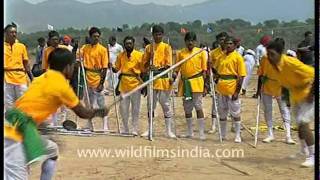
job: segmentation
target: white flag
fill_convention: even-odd
[[[55,28],[53,26],[48,24],[47,27],[48,25],[48,30],[53,30]]]
[[[272,28],[271,34],[274,35],[274,30]]]

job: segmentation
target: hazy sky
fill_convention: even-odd
[[[204,2],[209,0],[122,0],[124,1],[133,4],[144,4],[153,2],[153,3],[165,5],[179,5],[179,4],[183,5],[187,5]],[[90,3],[102,1],[111,1],[109,0],[76,0],[79,1],[87,3]],[[44,0],[24,0],[32,3],[36,3],[46,1]],[[53,0],[49,0],[51,1]]]

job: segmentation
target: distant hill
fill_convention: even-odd
[[[8,0],[6,6],[6,22],[16,21],[19,26],[19,30],[28,33],[47,29],[47,24],[51,24],[58,29],[70,27],[79,28],[85,28],[89,26],[110,27],[120,26],[124,24],[129,24],[130,26],[143,24],[145,22],[166,22],[170,21],[181,22],[193,21],[199,19],[204,23],[226,18],[235,19],[240,18],[255,23],[261,22],[271,19],[278,19],[282,21],[299,20],[303,21],[308,18],[314,18],[314,0],[213,0],[197,4],[186,6],[171,6],[157,5],[152,3],[141,5],[135,5],[120,1],[111,1],[88,4],[73,0],[51,0],[36,4],[32,4],[22,0]]]

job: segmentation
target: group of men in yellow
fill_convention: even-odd
[[[13,97],[17,100],[10,106],[5,106],[4,135],[4,155],[5,159],[4,172],[4,177],[9,180],[24,179],[28,179],[28,166],[35,161],[43,161],[41,169],[41,179],[44,180],[52,179],[55,171],[56,163],[58,156],[58,147],[56,143],[50,140],[46,136],[38,134],[37,127],[45,122],[49,116],[56,112],[60,107],[64,105],[71,109],[81,118],[90,119],[96,117],[104,117],[109,113],[106,108],[95,109],[91,108],[87,108],[80,103],[79,99],[70,85],[69,81],[73,75],[75,63],[75,57],[67,48],[54,48],[47,58],[48,68],[45,73],[38,77],[33,79],[28,88],[20,97]],[[9,69],[5,73],[5,77],[8,76],[8,80],[5,80],[5,84],[10,84],[12,75],[15,78],[21,77],[20,82],[11,86],[18,86],[21,84],[26,84],[26,73],[30,72],[26,62],[24,67],[22,64],[27,59],[25,46],[16,40],[17,29],[16,26],[10,24],[5,27],[5,40],[4,44],[5,58],[4,62],[5,69]],[[5,89],[5,96],[9,93],[8,89]],[[24,73],[24,76],[20,75],[20,72]]]
[[[274,140],[272,121],[272,99],[275,98],[277,100],[286,131],[286,143],[295,145],[295,141],[291,138],[290,114],[289,105],[291,105],[292,114],[298,126],[298,131],[301,147],[301,154],[307,156],[306,161],[301,164],[304,167],[310,167],[314,166],[314,138],[309,127],[309,122],[314,120],[314,68],[301,62],[299,59],[284,54],[285,41],[281,38],[277,38],[266,45],[267,54],[263,56],[258,69],[259,80],[256,96],[261,96],[264,110],[264,115],[268,128],[268,137],[262,141],[268,143]],[[232,48],[232,43],[231,39],[227,37],[226,33],[222,33],[217,36],[217,41],[224,42],[210,53],[213,70],[217,75],[218,80],[217,87],[218,95],[217,99],[218,103],[218,112],[220,116],[221,136],[225,139],[226,125],[225,126],[228,110],[235,122],[235,127],[236,135],[235,142],[242,142],[239,136],[240,126],[240,104],[238,97],[241,87],[242,79],[246,74],[243,64],[243,60],[241,56],[234,51],[229,52]],[[285,94],[288,90],[290,99],[286,101]],[[215,130],[215,118],[213,121],[213,126],[212,130]],[[217,112],[212,112],[214,118]]]
[[[82,105],[69,82],[75,70],[75,56],[66,48],[58,44],[59,34],[54,31],[49,32],[50,47],[46,48],[44,53],[43,64],[44,74],[34,79],[27,89],[27,76],[30,72],[26,47],[16,40],[16,26],[8,25],[5,29],[5,40],[4,44],[5,60],[5,92],[6,104],[5,133],[5,172],[7,179],[27,179],[27,165],[40,157],[44,157],[41,179],[51,179],[54,173],[58,152],[57,145],[52,141],[42,136],[27,139],[29,131],[24,130],[24,128],[32,129],[41,124],[60,107],[64,105],[71,109],[81,118],[90,119],[94,117],[102,117],[104,129],[108,129],[108,110],[105,106],[105,99],[102,92],[108,68],[114,72],[120,73],[118,88],[120,94],[127,93],[145,81],[149,71],[153,71],[155,76],[173,65],[171,46],[161,40],[165,32],[162,27],[158,25],[153,26],[152,31],[154,42],[146,46],[145,53],[135,50],[135,39],[130,36],[125,37],[123,41],[125,51],[119,54],[114,66],[109,63],[108,50],[99,43],[101,33],[99,28],[93,27],[89,30],[90,44],[86,44],[80,49],[79,58],[83,63],[88,84],[90,107],[86,108]],[[195,107],[199,130],[199,138],[205,141],[205,124],[202,103],[203,94],[205,90],[205,78],[208,74],[208,69],[212,69],[218,94],[214,101],[218,102],[218,112],[213,111],[213,131],[216,123],[215,114],[220,114],[221,139],[227,139],[227,119],[229,112],[234,123],[236,144],[241,142],[241,102],[239,96],[243,79],[247,75],[243,57],[236,50],[236,39],[223,32],[217,36],[221,46],[209,52],[203,51],[190,59],[174,70],[172,77],[165,75],[153,82],[153,108],[149,114],[153,116],[158,100],[162,108],[166,127],[166,135],[171,138],[176,138],[173,129],[173,113],[170,103],[170,96],[174,80],[180,72],[178,96],[183,96],[183,104],[187,126],[187,133],[182,137],[193,138],[192,112]],[[283,55],[284,41],[280,38],[271,41],[267,47],[267,54],[262,61],[258,72],[260,76],[257,95],[262,94],[263,101],[270,103],[273,97],[277,98],[279,104],[283,104],[279,99],[281,86],[289,89],[291,109],[299,127],[299,136],[303,152],[308,156],[302,166],[309,167],[314,165],[314,139],[308,124],[313,118],[314,102],[313,98],[314,78],[314,68],[302,63],[297,59]],[[131,103],[132,129],[131,134],[138,135],[139,129],[139,117],[141,94],[140,90],[129,97],[124,99],[120,103],[120,112],[124,126],[123,133],[129,133],[129,107]],[[197,46],[197,35],[193,32],[187,32],[184,38],[186,47],[177,52],[177,62],[181,61],[200,50]],[[34,158],[29,158],[33,152],[25,148],[28,143],[41,143],[44,147],[44,151]],[[290,134],[290,117],[285,117],[282,112],[287,132],[287,143],[293,143]],[[272,117],[265,115],[269,128],[272,127]],[[271,130],[269,136],[265,142],[270,142],[274,139]],[[284,105],[280,107],[281,112],[286,111]],[[148,100],[148,107],[152,103]],[[147,135],[148,131],[142,134]]]

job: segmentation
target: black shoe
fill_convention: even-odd
[[[242,89],[242,94],[240,95],[246,95],[246,90],[244,89]]]

